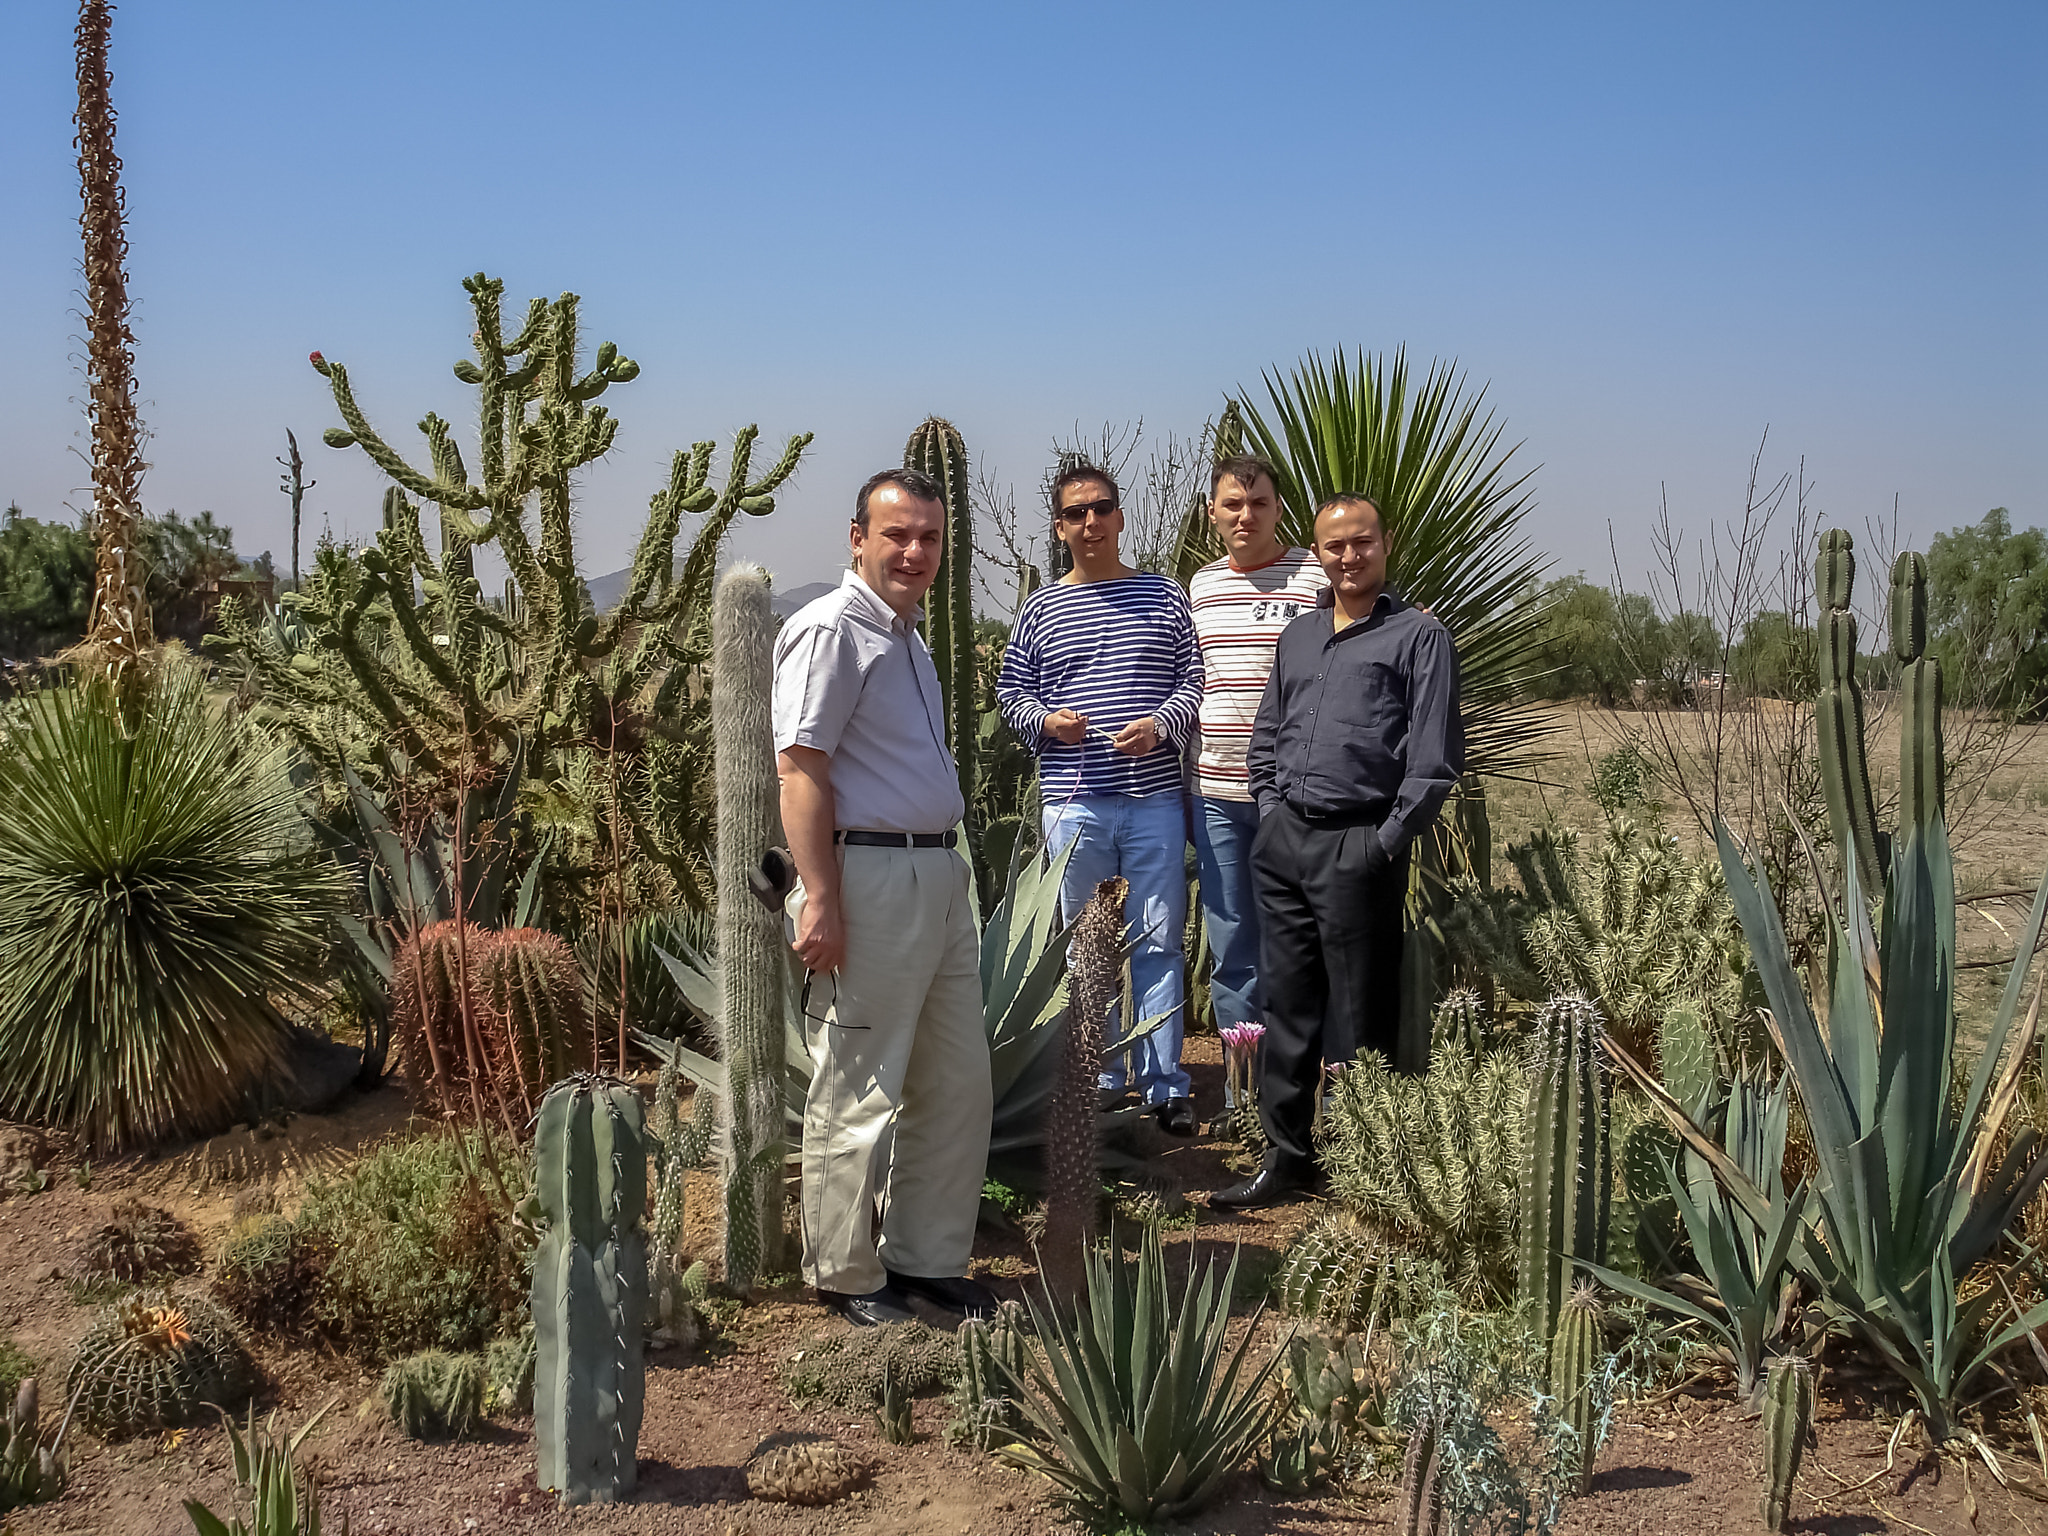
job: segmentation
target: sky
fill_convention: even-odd
[[[1312,5],[734,5],[357,0],[349,6],[129,0],[112,38],[151,511],[212,509],[245,551],[289,556],[289,514],[274,461],[292,427],[309,456],[308,535],[373,531],[382,482],[361,454],[318,445],[337,414],[306,353],[345,362],[370,419],[411,452],[425,411],[473,424],[471,393],[450,374],[472,327],[460,279],[480,269],[505,280],[509,300],[577,291],[588,342],[613,339],[643,372],[605,397],[621,424],[613,453],[582,476],[578,557],[589,576],[624,565],[672,450],[756,423],[772,447],[797,430],[818,436],[777,510],[734,537],[786,587],[833,576],[855,487],[931,412],[956,422],[979,466],[1030,500],[1056,438],[1142,417],[1148,435],[1196,433],[1231,391],[1332,347],[1453,360],[1498,415],[1535,494],[1525,531],[1558,570],[1642,582],[1659,505],[1692,537],[1740,511],[1758,443],[1767,479],[1803,466],[1817,512],[1854,529],[1895,515],[1905,544],[2005,505],[2019,526],[2048,524],[2047,116],[2038,110],[2048,13],[2040,4]],[[86,504],[71,6],[8,0],[0,15],[0,499],[46,519]]]

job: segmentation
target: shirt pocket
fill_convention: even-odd
[[[1355,669],[1347,668],[1331,677],[1324,693],[1325,709],[1335,723],[1381,731],[1397,730],[1407,715],[1407,682],[1393,666],[1375,661]]]

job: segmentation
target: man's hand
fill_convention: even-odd
[[[812,899],[807,892],[796,927],[793,948],[809,971],[822,975],[836,971],[844,961],[846,942],[844,922],[835,897],[827,900]]]
[[[1142,717],[1130,722],[1114,739],[1112,744],[1119,752],[1133,756],[1147,755],[1159,746],[1161,739],[1161,734],[1155,721],[1150,717]]]
[[[1044,733],[1068,745],[1076,745],[1081,743],[1087,731],[1087,717],[1072,710],[1063,708],[1048,715],[1041,724]]]

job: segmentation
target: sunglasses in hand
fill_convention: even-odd
[[[1095,501],[1062,507],[1056,514],[1058,521],[1069,524],[1082,524],[1091,513],[1105,519],[1118,510],[1118,504],[1115,498],[1104,498]]]

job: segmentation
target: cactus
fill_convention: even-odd
[[[949,746],[955,759],[964,804],[974,806],[979,709],[972,589],[974,546],[968,458],[962,436],[950,422],[931,416],[912,433],[905,447],[904,465],[927,473],[941,488],[947,515],[943,563],[928,602],[927,635],[941,687]]]
[[[717,916],[723,1007],[719,1021],[727,1076],[726,1281],[744,1294],[760,1275],[782,1269],[785,1139],[784,1107],[785,1041],[781,984],[784,970],[779,925],[752,894],[747,880],[765,850],[780,840],[779,797],[770,715],[774,623],[766,573],[758,566],[738,565],[718,585],[713,614],[715,671],[712,714],[717,756]]]
[[[895,1369],[885,1367],[881,1384],[880,1401],[876,1410],[879,1427],[884,1440],[891,1445],[910,1445],[914,1438],[912,1396],[901,1375]]]
[[[39,1393],[34,1377],[21,1380],[12,1405],[0,1422],[0,1513],[57,1498],[62,1493],[68,1472],[68,1461],[58,1443],[44,1448],[39,1437]]]
[[[1443,1500],[1441,1442],[1434,1419],[1425,1414],[1418,1417],[1410,1433],[1404,1457],[1403,1473],[1392,1523],[1397,1536],[1450,1536],[1451,1524],[1446,1519]]]
[[[289,1332],[302,1326],[319,1279],[319,1260],[313,1245],[302,1239],[292,1221],[280,1215],[257,1215],[238,1222],[217,1254],[211,1285],[214,1295],[244,1323],[254,1328]]]
[[[1448,1048],[1475,1056],[1484,1049],[1491,1031],[1485,1005],[1479,993],[1471,987],[1458,987],[1447,993],[1435,1010],[1432,1032],[1432,1052]]]
[[[1772,1532],[1788,1532],[1792,1498],[1807,1441],[1812,1432],[1816,1403],[1815,1387],[1811,1362],[1799,1356],[1781,1356],[1770,1361],[1761,1421],[1765,1483],[1762,1513],[1765,1528]]]
[[[136,1283],[158,1274],[187,1272],[197,1265],[198,1247],[190,1231],[168,1211],[131,1197],[118,1203],[109,1214],[111,1219],[96,1232],[86,1256],[86,1266],[91,1276]]]
[[[389,1421],[409,1438],[421,1440],[459,1439],[474,1430],[485,1411],[487,1371],[483,1356],[428,1350],[398,1360],[387,1368],[379,1389]]]
[[[489,934],[477,973],[483,1016],[496,1046],[504,1051],[521,1092],[522,1108],[528,1116],[548,1084],[585,1068],[593,1059],[594,1033],[585,1009],[581,967],[564,940],[539,928],[518,927]]]
[[[1603,1352],[1602,1327],[1604,1312],[1597,1289],[1589,1282],[1580,1282],[1562,1309],[1550,1348],[1549,1365],[1550,1391],[1557,1404],[1559,1415],[1571,1426],[1575,1439],[1574,1491],[1582,1497],[1590,1490],[1595,1460],[1604,1435],[1604,1409],[1597,1381]]]
[[[953,1396],[957,1412],[948,1437],[963,1440],[980,1450],[993,1451],[1016,1437],[1023,1418],[1005,1389],[1007,1382],[1024,1379],[1026,1348],[1023,1309],[1017,1302],[1004,1302],[992,1319],[966,1319],[955,1332],[960,1351],[961,1374]]]
[[[1699,1105],[1720,1087],[1721,1077],[1715,1044],[1697,1004],[1678,1004],[1666,1009],[1658,1034],[1658,1062],[1663,1083],[1674,1099],[1697,1116]]]
[[[683,1121],[678,1110],[678,1088],[682,1074],[672,1058],[665,1060],[659,1072],[652,1135],[655,1159],[655,1199],[650,1234],[651,1293],[653,1301],[650,1318],[659,1341],[694,1344],[701,1333],[701,1321],[695,1314],[695,1303],[704,1298],[690,1293],[677,1269],[686,1213],[686,1182],[689,1173],[703,1165],[709,1152],[716,1111],[716,1097],[703,1089],[695,1095],[691,1120]],[[702,1265],[692,1266],[701,1278]]]
[[[1552,1335],[1578,1258],[1605,1263],[1612,1178],[1609,1139],[1609,1084],[1601,1047],[1602,1023],[1599,1008],[1581,996],[1566,993],[1547,1002],[1536,1018],[1524,1116],[1517,1277],[1519,1298],[1539,1339]]]
[[[1907,829],[1924,827],[1945,815],[1945,769],[1941,728],[1943,680],[1939,659],[1925,654],[1927,604],[1925,559],[1918,552],[1901,552],[1893,569],[1891,587],[1891,642],[1894,657],[1900,662],[1901,750],[1899,822],[1902,836]]]
[[[637,1443],[644,1403],[643,1325],[647,1296],[646,1248],[640,1229],[647,1181],[641,1099],[632,1087],[615,1079],[581,1075],[551,1088],[539,1108],[535,1142],[537,1197],[549,1230],[535,1251],[531,1310],[536,1333],[535,1420],[540,1486],[555,1492],[562,1506],[622,1499],[635,1488]]]
[[[1099,884],[1074,921],[1069,953],[1070,990],[1060,1075],[1048,1109],[1044,1159],[1048,1222],[1039,1249],[1040,1270],[1049,1295],[1065,1302],[1080,1296],[1085,1278],[1085,1256],[1095,1237],[1100,1186],[1097,1139],[1098,1073],[1103,1056],[1103,1028],[1121,987],[1126,881],[1114,877]]]
[[[207,1406],[224,1406],[244,1396],[255,1382],[254,1368],[228,1314],[202,1298],[138,1294],[101,1312],[83,1339],[66,1381],[67,1396],[75,1401],[79,1421],[105,1438],[196,1423]]]
[[[743,1469],[748,1490],[757,1499],[817,1507],[837,1501],[861,1485],[867,1479],[867,1467],[851,1452],[830,1437],[799,1432],[782,1432],[765,1438],[750,1455]]]
[[[1865,707],[1857,677],[1857,622],[1851,608],[1855,570],[1852,536],[1838,527],[1823,533],[1816,565],[1816,587],[1822,603],[1820,619],[1821,680],[1816,712],[1822,785],[1837,848],[1854,850],[1860,885],[1871,900],[1881,894],[1885,877],[1864,744]]]
[[[527,1322],[516,1335],[492,1341],[485,1354],[485,1412],[496,1415],[528,1413],[532,1410],[537,1351],[536,1334],[532,1322]]]

